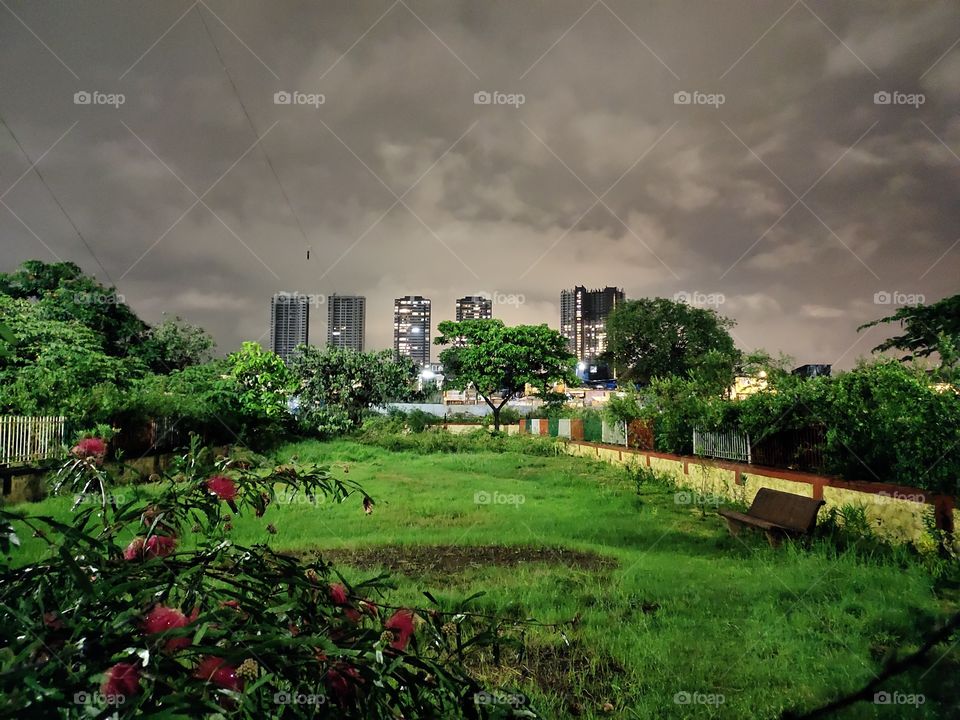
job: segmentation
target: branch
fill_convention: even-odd
[[[943,627],[931,634],[917,651],[899,660],[891,660],[876,677],[861,689],[804,714],[798,714],[793,711],[786,711],[781,716],[782,720],[811,720],[832,715],[838,710],[860,701],[872,700],[875,692],[883,689],[879,686],[890,678],[901,674],[914,667],[922,667],[922,660],[935,646],[948,640],[955,630],[960,629],[960,613],[956,613]]]

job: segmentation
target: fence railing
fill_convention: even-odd
[[[750,440],[748,435],[731,431],[725,432],[706,431],[695,428],[693,435],[693,449],[694,455],[722,459],[739,462],[748,463],[752,461]]]
[[[0,466],[27,464],[43,460],[61,458],[66,440],[66,418],[57,416],[0,416]]]

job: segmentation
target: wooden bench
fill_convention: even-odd
[[[731,535],[737,536],[742,528],[748,526],[763,530],[771,546],[775,547],[779,546],[784,537],[795,537],[809,534],[815,526],[819,508],[825,504],[824,500],[819,500],[767,488],[760,488],[747,513],[742,513],[722,508],[719,513],[726,521]]]

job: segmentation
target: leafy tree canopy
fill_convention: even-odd
[[[78,322],[103,338],[104,352],[115,357],[125,357],[133,354],[148,326],[144,323],[112,288],[106,288],[94,279],[83,274],[82,269],[72,263],[49,263],[34,260],[25,262],[15,273],[0,274],[0,293],[16,299],[28,300],[37,304],[43,317],[53,320]]]
[[[158,373],[168,373],[208,362],[211,358],[215,343],[211,335],[202,328],[188,323],[179,317],[165,317],[161,323],[148,329],[145,333],[143,341],[138,353],[149,365],[152,371]]]
[[[295,357],[293,371],[298,383],[299,408],[303,422],[324,434],[347,430],[359,424],[366,409],[391,401],[407,399],[411,394],[418,369],[413,360],[405,357],[395,358],[392,351],[366,352],[330,347],[303,346],[299,349]]]
[[[929,305],[922,305],[903,307],[893,314],[865,324],[859,327],[857,331],[880,325],[899,322],[903,332],[888,339],[873,349],[875,353],[894,349],[904,351],[903,361],[911,361],[918,358],[926,358],[936,353],[941,357],[941,369],[948,370],[957,366],[960,359],[957,352],[960,347],[960,293]]]
[[[270,418],[277,418],[287,413],[289,400],[295,386],[294,377],[282,359],[278,355],[254,342],[244,342],[241,349],[227,357],[230,378],[234,383],[238,401],[242,409],[252,415]]]
[[[122,386],[132,378],[142,376],[146,368],[135,358],[120,358],[109,355],[104,349],[102,338],[78,321],[66,319],[51,319],[39,303],[14,299],[0,295],[0,320],[7,328],[6,355],[0,358],[0,412],[22,414],[58,414],[67,412],[75,416],[84,416],[91,410],[91,389],[107,385]]]
[[[499,320],[466,320],[461,322],[447,321],[440,323],[435,345],[453,345],[441,352],[440,359],[451,387],[462,390],[472,385],[494,412],[494,428],[499,430],[501,410],[509,400],[523,393],[527,384],[534,386],[543,394],[547,394],[555,383],[576,383],[575,369],[576,359],[569,351],[566,338],[546,325],[521,325],[509,327]],[[493,396],[499,394],[501,399],[494,403]]]
[[[724,364],[732,367],[739,355],[728,329],[734,326],[735,322],[710,309],[697,308],[684,303],[662,298],[628,300],[614,309],[607,320],[607,353],[621,378],[646,385],[656,377],[685,376],[703,364],[706,358],[711,366],[716,367],[718,360],[716,355],[707,357],[711,351],[726,358]]]

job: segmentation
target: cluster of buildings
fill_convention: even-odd
[[[609,373],[600,360],[607,343],[606,320],[612,310],[625,299],[623,290],[615,287],[592,290],[577,286],[572,289],[562,291],[560,297],[560,331],[568,340],[571,352],[577,356],[579,372],[584,379],[608,377]],[[418,295],[408,295],[394,300],[394,353],[409,357],[422,367],[429,368],[431,356],[432,301]],[[285,360],[289,360],[295,348],[309,343],[310,310],[314,296],[297,293],[278,293],[271,299],[270,348]],[[325,298],[327,313],[327,345],[361,351],[365,350],[366,314],[366,297],[334,294]],[[493,317],[492,298],[480,295],[471,295],[456,299],[454,316],[457,321],[472,319],[489,319]]]

